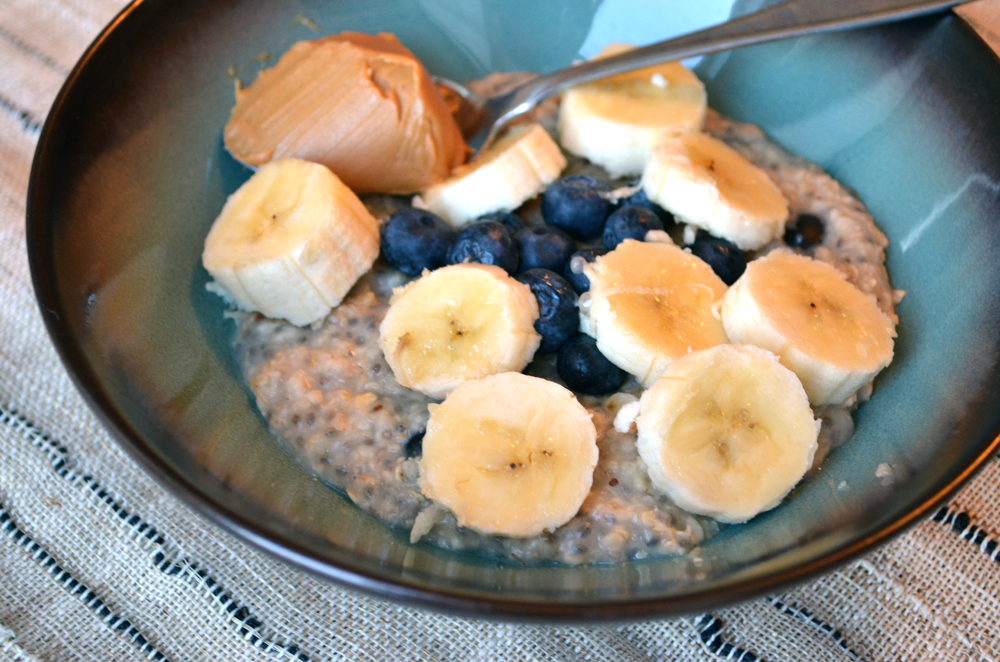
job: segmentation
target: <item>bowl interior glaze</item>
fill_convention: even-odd
[[[563,619],[631,618],[692,612],[744,599],[828,570],[927,514],[994,450],[1000,419],[1000,375],[997,358],[1000,302],[1000,226],[996,218],[1000,174],[1000,69],[993,54],[954,16],[937,16],[879,29],[794,40],[706,58],[697,65],[714,108],[739,120],[754,122],[791,151],[816,162],[861,196],[891,241],[887,258],[893,285],[904,290],[896,360],[878,379],[874,396],[857,414],[857,434],[777,509],[729,530],[686,557],[582,568],[520,567],[408,543],[407,532],[390,530],[308,475],[272,441],[236,370],[228,343],[232,330],[219,299],[206,292],[200,257],[203,238],[225,199],[250,174],[222,150],[221,131],[233,102],[234,75],[246,83],[296,41],[345,30],[393,32],[436,73],[461,81],[500,70],[550,71],[611,41],[649,41],[726,18],[729,2],[666,13],[650,2],[556,0],[403,1],[235,0],[144,0],[129,8],[90,49],[60,94],[40,139],[28,200],[29,255],[38,298],[52,337],[81,390],[134,457],[184,500],[234,534],[319,575],[392,598],[466,614]]]

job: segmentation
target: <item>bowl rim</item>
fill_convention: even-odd
[[[104,27],[71,70],[54,101],[42,127],[32,163],[26,200],[26,240],[30,273],[37,304],[51,340],[76,389],[107,430],[132,459],[159,484],[188,507],[234,537],[312,575],[383,598],[454,615],[521,621],[561,623],[620,622],[694,614],[736,604],[822,576],[890,541],[934,513],[941,504],[968,482],[1000,447],[1000,428],[995,430],[972,460],[946,474],[945,484],[896,520],[888,523],[870,535],[848,543],[823,556],[732,586],[715,587],[702,593],[676,597],[625,601],[604,600],[581,604],[557,603],[550,604],[502,596],[476,597],[420,586],[406,580],[390,581],[362,569],[335,566],[292,540],[282,540],[261,526],[226,510],[225,506],[203,492],[151,450],[147,441],[118,411],[87,362],[80,346],[74,341],[57,288],[52,252],[53,232],[45,222],[52,214],[45,192],[58,158],[53,146],[53,136],[67,120],[63,110],[74,93],[82,73],[96,57],[114,31],[127,28],[127,20],[140,8],[157,4],[157,0],[132,0]],[[962,28],[984,46],[1000,64],[1000,57],[962,15],[948,10]]]

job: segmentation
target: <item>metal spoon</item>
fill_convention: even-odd
[[[438,83],[450,89],[461,98],[456,114],[464,135],[473,145],[480,144],[476,154],[487,148],[511,121],[528,112],[545,100],[569,87],[660,63],[788,38],[891,22],[936,12],[961,4],[965,0],[791,0],[702,30],[630,51],[624,54],[574,65],[530,80],[505,93],[487,98],[480,97],[459,84],[443,78],[435,78]]]

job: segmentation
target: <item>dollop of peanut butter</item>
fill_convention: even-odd
[[[422,63],[391,34],[381,33],[376,36],[347,32],[311,41],[298,42],[270,69],[264,71],[254,83],[240,93],[224,132],[225,146],[236,159],[254,166],[289,156],[324,164],[356,193],[416,193],[447,177],[452,168],[463,163],[468,150],[448,107]]]

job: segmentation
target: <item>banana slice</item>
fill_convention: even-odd
[[[743,522],[777,505],[810,468],[816,450],[820,421],[814,419],[805,393],[796,376],[767,351],[748,345],[721,345],[676,359],[640,400],[637,447],[654,485],[668,494],[680,508],[725,522]]]
[[[591,283],[590,292],[580,297],[581,330],[595,338],[599,349],[609,360],[637,377],[646,387],[654,383],[670,361],[690,352],[729,342],[721,322],[713,313],[713,305],[726,293],[726,286],[705,262],[676,246],[664,243],[647,243],[626,239],[613,251],[584,266],[584,271]]]
[[[505,373],[463,383],[439,405],[429,405],[430,417],[423,443],[419,483],[422,494],[455,512],[459,525],[484,533],[526,538],[555,529],[573,518],[589,493],[598,456],[595,427],[588,412],[566,388],[547,380],[515,373]]]
[[[894,323],[878,306],[874,298],[852,286],[837,269],[828,264],[778,249],[750,263],[745,273],[729,290],[721,304],[721,317],[727,333],[733,342],[754,344],[776,353],[784,364],[799,376],[813,405],[840,404],[869,382],[892,361],[895,332]]]
[[[704,86],[696,76],[679,62],[670,62],[618,75],[572,88],[562,95],[558,120],[559,143],[568,151],[603,167],[614,177],[641,174],[654,146],[675,134],[701,130],[705,118],[707,102]],[[607,57],[635,48],[625,44],[610,44],[595,57]]]
[[[532,358],[542,339],[533,327],[539,316],[538,304],[529,287],[508,276],[504,270],[497,267],[478,264],[458,264],[425,273],[420,279],[394,291],[389,308],[380,327],[379,344],[399,383],[435,398],[442,398],[463,382],[502,372],[523,370]]]
[[[339,303],[358,279],[370,269],[379,252],[378,223],[351,190],[325,166],[296,159],[284,159],[265,164],[228,199],[206,238],[202,260],[204,266],[222,288],[219,292],[244,310],[260,312],[269,317],[285,319],[296,325],[306,325],[322,318]]]
[[[726,144],[702,133],[688,133],[668,140],[655,148],[643,172],[641,185],[648,198],[671,212],[681,221],[707,230],[715,235],[730,240],[743,250],[756,250],[781,235],[789,215],[788,204],[784,196],[768,175]]]
[[[558,146],[539,124],[512,127],[506,135],[486,150],[475,160],[454,170],[448,179],[427,189],[413,200],[413,206],[426,209],[440,216],[457,228],[485,214],[500,211],[511,211],[555,181],[567,163]]]

